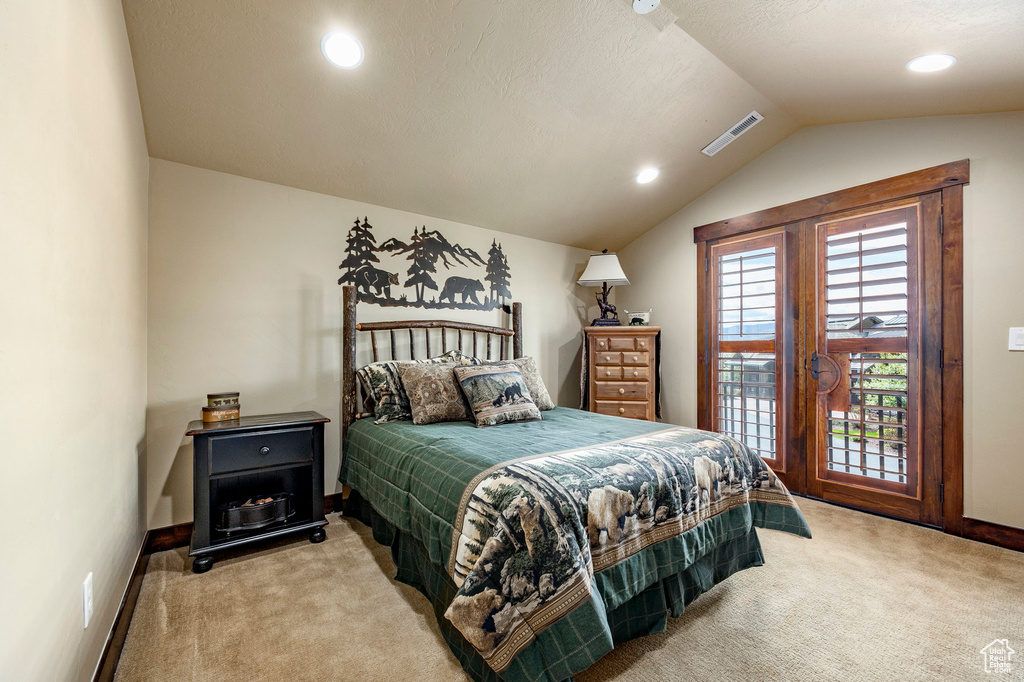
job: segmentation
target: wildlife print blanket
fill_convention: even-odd
[[[715,516],[735,510],[749,514],[748,525],[784,530],[809,537],[810,533],[789,493],[764,462],[737,441],[717,434],[675,426],[662,431],[556,453],[530,456],[492,466],[476,475],[464,491],[455,522],[448,568],[458,590],[445,615],[495,671],[501,673],[540,632],[593,597],[596,573],[625,561],[650,545],[681,536]]]

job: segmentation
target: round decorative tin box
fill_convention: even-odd
[[[239,419],[240,413],[238,405],[226,405],[228,406],[202,407],[202,421],[208,423]]]
[[[212,407],[229,406],[239,406],[239,392],[229,392],[227,393],[207,394],[208,406]]]

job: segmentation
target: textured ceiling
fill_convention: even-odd
[[[773,0],[755,3],[749,0],[662,0],[678,17],[678,25],[803,125],[934,115],[983,113],[1024,109],[1024,0]],[[908,71],[904,65],[910,58],[931,53],[947,53],[958,57],[958,63],[948,71],[922,74]]]
[[[588,248],[621,247],[797,128],[790,118],[672,23],[663,32],[620,0],[415,1],[124,0],[150,154],[155,157],[541,239]],[[319,52],[320,37],[330,29],[348,29],[362,40],[367,55],[361,67],[347,72],[330,66]],[[698,151],[753,108],[767,119],[712,160]],[[648,164],[662,168],[659,181],[642,187],[634,182],[636,171]]]
[[[927,2],[909,0],[844,2],[713,0],[663,0],[664,6],[645,18],[632,13],[628,0],[553,2],[549,0],[291,0],[123,0],[151,156],[281,184],[575,246],[618,249],[806,123],[1024,108],[1020,41],[1022,2]],[[332,29],[349,30],[363,42],[367,55],[361,67],[347,72],[330,66],[319,53],[320,36]],[[954,70],[927,80],[907,74],[901,65],[911,56],[933,50],[949,50],[963,59]],[[766,119],[712,159],[698,151],[754,108]],[[662,175],[651,185],[637,186],[633,176],[645,165],[659,165]],[[995,70],[972,65],[1006,53],[1011,66]],[[872,67],[866,76],[839,58],[854,53]]]

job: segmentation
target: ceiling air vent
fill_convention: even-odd
[[[752,112],[715,140],[704,148],[701,152],[708,156],[713,156],[722,149],[763,119],[762,115],[755,111]]]

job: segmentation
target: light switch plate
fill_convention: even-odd
[[[1018,328],[1009,328],[1009,350],[1014,351],[1024,351],[1024,327]]]

